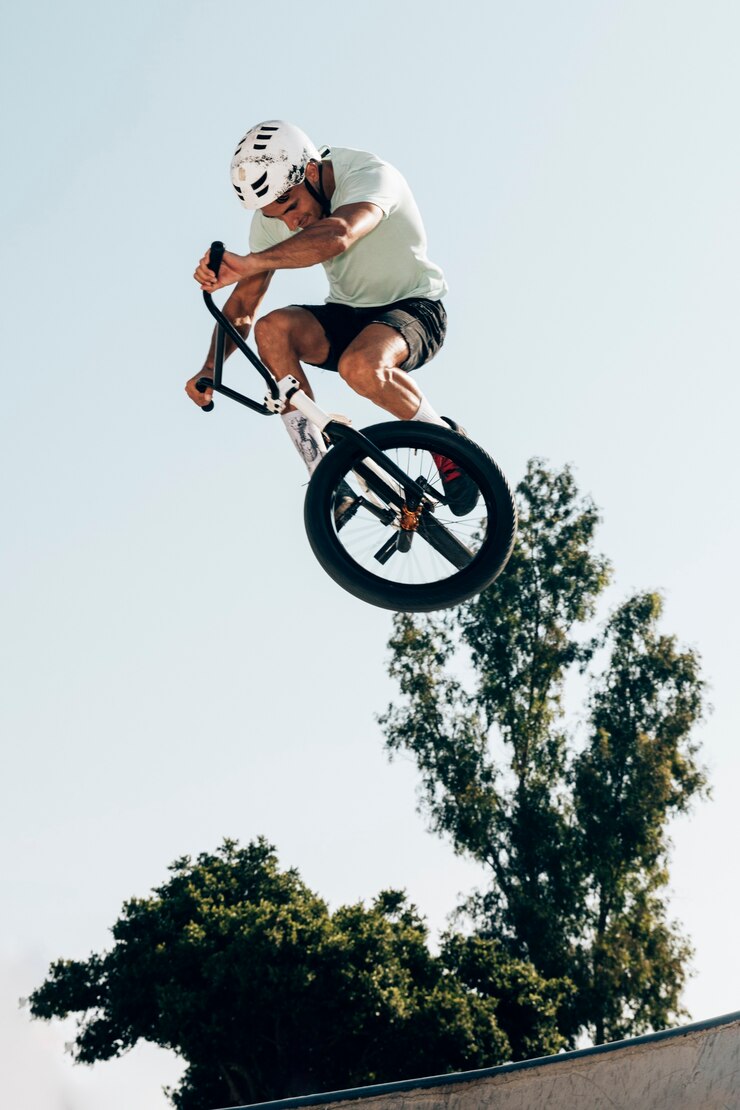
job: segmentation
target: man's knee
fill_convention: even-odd
[[[289,311],[282,309],[277,309],[259,318],[254,325],[253,334],[259,351],[262,356],[277,348],[285,350],[286,345],[291,346],[292,339],[293,322]]]
[[[321,326],[312,314],[298,307],[289,307],[274,310],[256,321],[253,332],[260,356],[265,362],[277,364],[284,360],[292,361],[296,359],[313,364],[320,365],[329,357],[329,344]],[[271,367],[276,373],[276,364]]]

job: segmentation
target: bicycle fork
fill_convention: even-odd
[[[413,479],[386,457],[382,451],[360,432],[353,428],[346,417],[324,412],[301,388],[297,380],[290,375],[278,381],[279,398],[265,397],[265,406],[273,412],[282,413],[289,403],[308,420],[316,425],[322,433],[326,432],[331,441],[348,440],[354,443],[365,452],[365,457],[355,470],[362,479],[372,489],[373,482],[368,480],[372,473],[383,483],[382,495],[387,496],[389,489],[392,495],[389,499],[394,502],[400,512],[404,507],[415,513],[430,490],[438,501],[445,502],[444,496],[422,482]]]

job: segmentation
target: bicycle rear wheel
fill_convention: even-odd
[[[429,423],[393,421],[362,430],[383,453],[385,459],[423,487],[425,494],[421,503],[378,462],[368,459],[360,445],[346,439],[330,449],[310,480],[305,502],[304,517],[309,543],[320,564],[337,583],[353,595],[373,605],[397,611],[427,612],[450,607],[480,592],[496,578],[510,557],[516,531],[516,511],[509,485],[496,463],[483,449],[459,433]],[[475,485],[478,495],[474,509],[457,516],[448,503],[434,456],[451,459]],[[340,530],[334,520],[335,493],[344,482],[356,499]]]

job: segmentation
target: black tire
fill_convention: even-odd
[[[431,486],[412,531],[401,523],[399,489],[389,477],[368,476],[361,448],[349,441],[340,442],[328,452],[309,481],[303,517],[310,545],[320,564],[339,585],[365,602],[394,611],[427,612],[451,607],[483,591],[500,573],[512,552],[516,531],[516,511],[509,485],[496,463],[483,449],[461,434],[424,422],[392,421],[363,429],[363,433],[413,481],[423,477]],[[472,511],[457,518],[446,505],[439,473],[430,453],[451,458],[478,487],[479,501]],[[334,495],[341,482],[348,482],[360,505],[339,531],[334,520]],[[362,490],[355,468],[376,488]]]

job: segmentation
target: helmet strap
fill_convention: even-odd
[[[326,196],[323,185],[323,165],[320,161],[318,164],[319,186],[319,190],[315,189],[308,179],[307,174],[304,178],[304,185],[309,193],[321,206],[323,216],[328,217],[331,212],[330,202]]]

